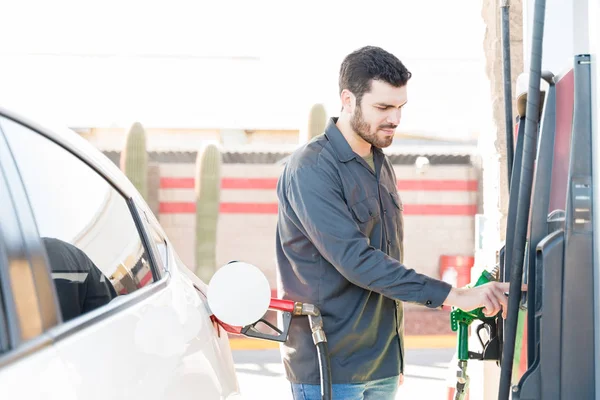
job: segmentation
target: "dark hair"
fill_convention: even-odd
[[[397,57],[390,53],[378,47],[372,46],[365,46],[347,55],[341,64],[339,78],[339,88],[340,94],[346,88],[355,95],[359,104],[364,94],[371,90],[371,80],[380,80],[396,87],[403,87],[408,81],[413,76]]]

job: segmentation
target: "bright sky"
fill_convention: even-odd
[[[399,131],[470,140],[489,126],[489,85],[485,72],[483,48],[484,25],[481,16],[481,1],[453,2],[439,0],[339,1],[280,1],[270,0],[208,1],[174,0],[162,1],[102,0],[11,1],[0,0],[3,18],[0,24],[0,103],[16,110],[54,118],[72,127],[105,126],[125,126],[137,119],[147,126],[300,129],[312,102],[323,102],[331,115],[337,115],[339,108],[337,76],[340,63],[348,52],[367,44],[380,46],[397,55],[414,74],[409,86],[409,101]]]

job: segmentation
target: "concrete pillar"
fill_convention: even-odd
[[[490,182],[488,186],[493,185],[498,188],[497,204],[485,204],[484,209],[498,208],[501,214],[499,232],[501,242],[505,239],[507,209],[508,205],[508,179],[506,171],[506,146],[503,77],[501,15],[501,6],[504,0],[485,0],[483,3],[482,16],[486,26],[486,30],[483,44],[486,60],[486,72],[490,82],[491,103],[493,120],[492,131],[487,133],[495,137],[495,152],[499,161],[497,182]],[[516,117],[516,79],[523,71],[523,7],[522,0],[511,0],[510,5],[511,62],[512,93],[513,97],[513,117]]]

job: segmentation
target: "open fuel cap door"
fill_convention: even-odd
[[[253,324],[260,320],[268,310],[271,299],[271,293],[268,281],[260,269],[253,265],[243,262],[236,261],[225,265],[216,271],[209,283],[207,295],[208,304],[215,317],[226,324],[243,327]]]

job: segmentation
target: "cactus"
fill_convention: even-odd
[[[308,128],[308,141],[321,134],[325,131],[327,120],[326,110],[322,104],[314,104],[311,108],[309,113]]]
[[[196,265],[195,274],[207,284],[216,270],[216,255],[217,229],[220,201],[221,167],[222,160],[220,151],[217,145],[211,143],[204,146],[198,153],[196,161],[196,175],[195,180],[196,202]]]
[[[147,172],[148,158],[146,147],[146,133],[141,123],[135,122],[130,128],[127,135],[125,150],[121,153],[120,166],[121,169],[139,192],[145,200],[147,200],[148,192]]]

